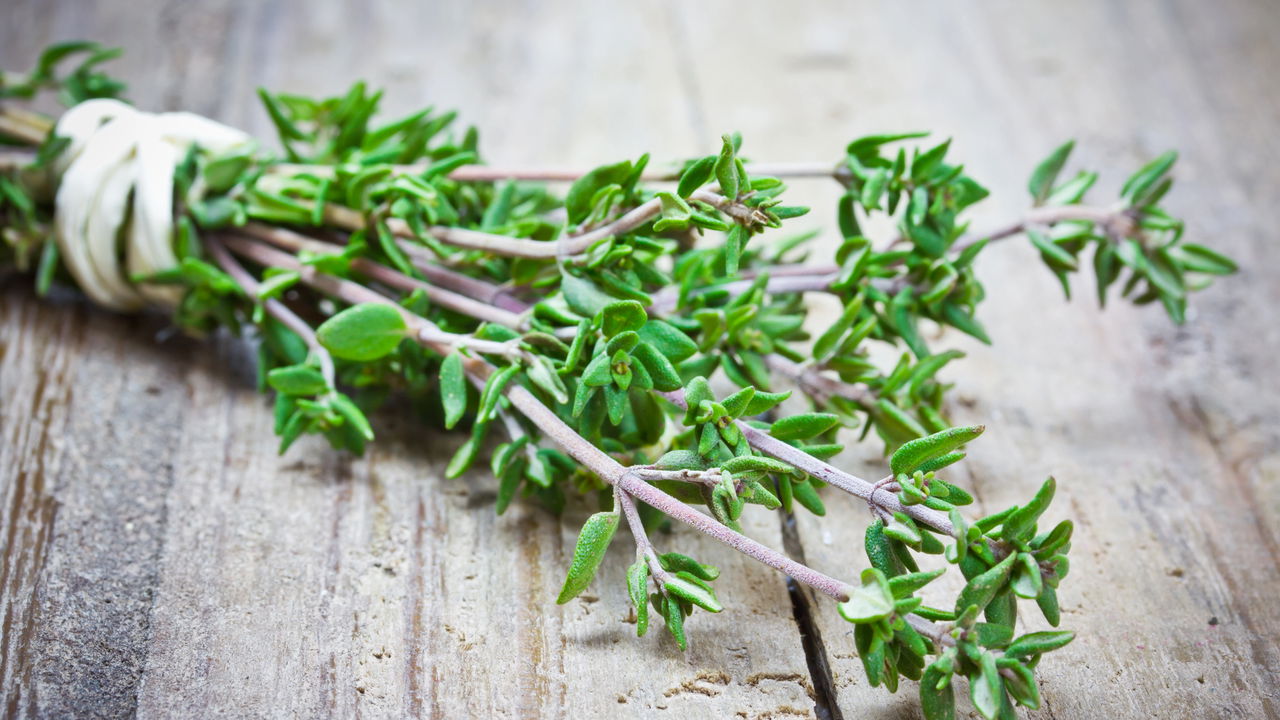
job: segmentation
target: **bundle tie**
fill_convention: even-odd
[[[177,287],[131,282],[131,277],[150,276],[178,267],[179,262],[174,251],[174,169],[192,144],[208,152],[221,153],[252,145],[252,138],[243,132],[189,112],[147,113],[117,100],[93,98],[70,109],[58,121],[54,133],[71,141],[55,165],[61,178],[55,200],[55,235],[62,259],[80,287],[97,304],[119,311],[137,310],[149,303],[176,305],[182,294]]]

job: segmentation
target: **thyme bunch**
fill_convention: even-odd
[[[428,422],[469,433],[445,471],[455,479],[484,458],[498,482],[497,513],[526,496],[559,512],[569,494],[586,493],[600,504],[581,530],[557,603],[569,602],[590,585],[620,524],[628,525],[637,553],[624,578],[641,634],[661,623],[683,650],[693,611],[722,612],[715,566],[654,544],[653,528],[673,521],[689,525],[833,598],[850,624],[869,681],[895,691],[902,677],[918,681],[926,718],[954,718],[956,677],[964,676],[973,706],[986,718],[1011,717],[1014,705],[1040,706],[1035,672],[1042,655],[1071,642],[1071,631],[1014,632],[1020,608],[1030,600],[1051,628],[1061,621],[1057,589],[1068,573],[1072,521],[1041,522],[1057,490],[1052,477],[1027,502],[978,519],[963,513],[973,498],[946,474],[984,427],[952,427],[945,414],[948,385],[937,376],[962,353],[935,347],[927,328],[945,325],[989,343],[977,311],[986,293],[973,267],[992,242],[1024,236],[1069,296],[1072,276],[1091,264],[1101,304],[1113,287],[1135,304],[1160,303],[1176,323],[1185,320],[1187,294],[1236,269],[1230,258],[1183,239],[1183,223],[1161,207],[1177,156],[1165,153],[1129,176],[1117,200],[1099,206],[1085,202],[1097,173],[1064,174],[1073,145],[1064,143],[1035,168],[1029,181],[1030,207],[1022,218],[987,233],[972,233],[964,213],[989,193],[950,157],[950,141],[930,144],[923,133],[859,137],[831,164],[763,165],[746,161],[742,136],[728,133],[710,154],[654,171],[646,155],[584,172],[504,169],[483,164],[475,128],[456,129],[456,114],[429,108],[389,122],[375,120],[381,95],[359,82],[343,95],[320,99],[259,91],[283,152],[251,144],[220,152],[192,143],[174,169],[174,267],[129,281],[178,288],[173,323],[195,334],[223,327],[258,339],[260,389],[273,393],[281,454],[305,433],[322,434],[335,448],[360,453],[375,435],[367,413],[393,392],[413,397]],[[40,294],[64,275],[52,193],[67,146],[45,118],[5,105],[0,108],[0,137],[39,150],[0,155],[0,219],[5,260],[36,273]],[[873,517],[864,537],[868,567],[851,583],[802,565],[746,536],[740,522],[747,505],[824,515],[827,487],[864,498]],[[51,86],[70,104],[118,93],[124,86],[91,70],[108,54],[90,43],[51,47],[27,76],[4,75],[0,99],[24,98]],[[833,256],[810,261],[812,234],[785,234],[785,224],[808,209],[787,203],[787,177],[826,176],[844,187],[836,223],[843,239]],[[846,429],[877,435],[888,459],[888,474],[872,482],[830,465]],[[838,297],[843,312],[815,338],[806,332],[806,292]],[[921,592],[949,566],[956,565],[968,582],[953,602],[927,607]],[[896,234],[872,239],[862,229],[877,217],[889,217]],[[65,77],[56,66],[79,53],[88,60]]]

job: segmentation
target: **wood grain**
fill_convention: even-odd
[[[1188,234],[1230,251],[1248,270],[1195,299],[1189,324],[1173,329],[1157,309],[1095,308],[1087,281],[1069,304],[1020,242],[990,253],[981,269],[991,296],[982,313],[995,347],[953,340],[971,354],[950,371],[962,399],[953,415],[990,426],[961,472],[988,511],[1022,499],[1050,472],[1061,481],[1054,517],[1074,517],[1079,531],[1063,620],[1081,639],[1043,665],[1047,717],[1277,717],[1280,680],[1277,526],[1280,522],[1280,378],[1271,359],[1280,351],[1280,259],[1272,230],[1280,224],[1280,145],[1274,137],[1280,8],[1265,2],[1092,2],[1056,7],[1024,3],[818,3],[758,13],[728,2],[580,6],[569,2],[469,4],[177,2],[93,3],[29,1],[9,2],[0,31],[0,66],[24,67],[48,41],[86,36],[129,48],[117,66],[141,108],[194,110],[265,135],[270,126],[252,99],[256,85],[308,93],[333,93],[359,77],[385,87],[392,115],[428,103],[461,109],[480,129],[489,158],[512,164],[584,164],[651,151],[659,159],[704,153],[727,128],[744,131],[750,156],[764,160],[825,159],[857,133],[924,126],[956,138],[956,152],[995,193],[974,222],[982,228],[1018,213],[1027,169],[1062,137],[1077,136],[1079,161],[1105,173],[1099,196],[1113,192],[1125,170],[1170,146],[1184,152],[1172,206],[1189,221]],[[530,505],[493,516],[493,480],[482,473],[446,482],[439,471],[460,438],[427,432],[405,408],[379,414],[380,439],[365,459],[350,459],[311,442],[277,458],[266,399],[254,393],[249,346],[236,338],[168,339],[162,318],[110,316],[69,296],[38,303],[25,280],[0,287],[0,613],[0,677],[6,716],[609,716],[916,717],[913,686],[895,696],[865,686],[848,629],[826,601],[811,603],[818,634],[804,649],[782,579],[684,531],[658,540],[720,564],[727,613],[697,616],[687,655],[656,635],[636,641],[618,580],[631,552],[619,541],[586,599],[553,605],[585,504],[561,521]],[[800,518],[786,545],[820,569],[850,578],[865,564],[860,548],[866,513],[855,501],[830,496],[827,519]],[[830,227],[835,188],[799,182],[794,192],[816,198],[809,225]],[[871,476],[881,467],[875,447],[857,447],[839,462]],[[751,533],[778,548],[785,544],[774,516],[750,515]],[[830,663],[835,704],[823,696],[822,664]]]

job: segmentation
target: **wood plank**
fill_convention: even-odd
[[[997,337],[994,350],[975,346],[951,374],[972,402],[955,408],[956,419],[991,423],[966,467],[987,511],[1024,498],[1049,471],[1063,482],[1055,516],[1081,521],[1064,622],[1082,638],[1044,665],[1048,716],[1275,716],[1280,619],[1266,592],[1275,587],[1280,461],[1273,355],[1280,349],[1275,244],[1280,147],[1273,138],[1276,9],[1262,2],[1082,3],[1051,12],[1011,1],[972,9],[930,4],[817,3],[807,12],[744,13],[731,3],[579,7],[557,1],[492,9],[452,3],[413,7],[153,2],[121,9],[48,2],[15,2],[0,33],[0,65],[20,68],[50,39],[89,36],[129,47],[119,67],[141,107],[194,109],[265,135],[270,128],[251,97],[256,85],[313,93],[334,92],[361,76],[386,87],[392,114],[432,100],[480,126],[491,160],[579,165],[652,151],[657,159],[703,153],[723,130],[743,130],[749,154],[762,159],[820,159],[860,132],[924,126],[955,137],[957,151],[995,192],[977,226],[1016,214],[1029,165],[1064,136],[1078,136],[1080,160],[1106,174],[1099,198],[1116,187],[1124,170],[1171,145],[1185,151],[1173,202],[1195,235],[1227,248],[1251,270],[1196,298],[1191,324],[1174,331],[1157,310],[1092,309],[1087,281],[1068,305],[1025,247],[994,250],[982,268],[992,294],[983,316]],[[383,413],[384,436],[365,460],[351,461],[313,444],[277,460],[264,401],[254,394],[242,343],[154,342],[156,320],[114,318],[76,303],[37,304],[24,284],[6,286],[0,311],[0,481],[5,561],[0,577],[0,677],[9,714],[173,714],[198,708],[235,714],[650,715],[659,710],[743,716],[812,714],[809,677],[781,582],[684,532],[663,541],[721,562],[729,612],[694,622],[694,649],[682,657],[664,640],[632,640],[618,577],[629,556],[623,541],[609,556],[595,600],[551,605],[577,527],[525,506],[494,519],[488,477],[441,482],[438,469],[458,438],[424,438],[408,413]],[[814,604],[845,716],[915,717],[912,687],[893,697],[866,686],[845,625],[827,602]],[[826,521],[799,520],[803,552],[816,567],[849,578],[861,567],[862,508],[833,499]],[[818,200],[807,224],[829,226],[834,187],[796,184]],[[857,449],[840,462],[874,476],[874,450]],[[753,534],[780,547],[771,519],[753,519]]]
[[[4,307],[18,318],[4,327],[5,383],[24,390],[47,354],[68,367],[68,379],[45,392],[67,394],[72,386],[109,388],[115,433],[76,425],[71,437],[89,446],[77,471],[56,476],[67,498],[25,489],[13,526],[32,539],[11,549],[38,562],[41,526],[16,524],[42,502],[94,519],[94,554],[54,533],[43,569],[17,572],[2,596],[22,619],[46,634],[34,642],[15,635],[15,706],[21,714],[54,715],[77,705],[107,715],[241,714],[560,717],[564,714],[642,716],[657,711],[706,716],[808,716],[814,705],[804,656],[781,577],[683,530],[658,541],[723,567],[720,591],[730,611],[691,619],[692,648],[682,655],[660,630],[635,641],[621,573],[632,558],[624,533],[586,598],[559,608],[554,603],[585,508],[576,504],[563,523],[536,507],[519,505],[498,519],[491,510],[495,483],[483,470],[459,481],[442,481],[442,469],[460,437],[431,434],[405,412],[381,414],[379,441],[363,460],[340,456],[312,439],[278,460],[267,401],[254,393],[246,346],[228,337],[156,352],[150,343],[158,321],[124,320],[78,306],[78,315],[37,303],[22,284],[8,289]],[[0,61],[19,64],[52,35],[87,34],[126,45],[133,15],[191,43],[170,42],[126,56],[120,67],[141,107],[187,107],[266,133],[265,117],[253,107],[252,89],[259,84],[307,92],[338,92],[355,77],[393,78],[388,112],[402,112],[424,100],[423,86],[443,105],[459,104],[492,136],[493,156],[516,162],[579,162],[639,153],[642,142],[687,136],[682,116],[612,119],[625,85],[580,103],[565,75],[582,66],[619,74],[618,43],[604,32],[621,19],[614,11],[579,15],[566,5],[530,15],[458,17],[458,8],[420,8],[416,17],[381,16],[335,6],[281,10],[231,3],[208,5],[193,13],[160,2],[121,16],[83,14],[72,4],[27,14],[34,31],[6,46]],[[476,52],[513,53],[478,77],[426,62],[425,52],[460,58]],[[46,658],[77,657],[62,673],[98,669],[96,681],[119,696],[101,697],[92,684],[39,673]],[[91,595],[63,576],[97,576],[115,569],[106,555],[136,572]],[[597,40],[560,53],[554,36],[524,33],[525,22],[564,28]],[[106,411],[73,393],[56,410],[83,424]],[[150,476],[146,516],[137,516],[131,478],[159,462],[166,470]],[[755,536],[780,547],[776,518],[765,515],[748,524]],[[27,464],[49,462],[37,436],[11,448]],[[154,375],[159,392],[152,402],[126,409],[139,382]],[[33,433],[15,402],[0,422],[4,433]],[[130,643],[86,651],[104,637],[103,621],[117,625]],[[131,544],[115,517],[126,513],[151,544]],[[71,332],[94,335],[71,347],[49,329],[54,316]],[[109,603],[117,612],[63,611],[70,603]],[[516,108],[561,108],[512,125]],[[636,79],[665,92],[657,65]],[[20,603],[34,591],[50,600],[28,613]],[[86,474],[121,491],[97,497]],[[644,124],[624,147],[614,134]],[[20,479],[4,473],[4,487],[24,492]],[[109,343],[113,353],[89,357],[88,349]],[[122,438],[153,437],[133,450]],[[126,653],[128,662],[115,666],[104,658]],[[122,607],[120,594],[146,601]],[[158,439],[150,424],[157,418],[165,424]]]
[[[1078,524],[1072,576],[1063,587],[1064,626],[1079,631],[1079,640],[1042,664],[1046,717],[1276,717],[1280,620],[1270,593],[1280,582],[1277,566],[1277,469],[1280,465],[1274,362],[1280,343],[1273,317],[1279,280],[1272,231],[1280,215],[1268,200],[1280,187],[1274,131],[1275,100],[1259,94],[1277,60],[1275,45],[1261,28],[1275,27],[1275,7],[1259,3],[1093,4],[1054,8],[1008,2],[979,8],[949,6],[917,19],[926,38],[891,73],[891,81],[918,91],[888,98],[874,113],[948,118],[971,168],[996,191],[977,226],[982,228],[1018,211],[1023,180],[1032,161],[1065,136],[1076,135],[1081,159],[1104,173],[1102,193],[1113,192],[1126,169],[1170,146],[1181,150],[1184,158],[1170,204],[1189,221],[1188,236],[1228,250],[1249,270],[1194,298],[1189,325],[1174,329],[1158,309],[1093,308],[1091,282],[1078,283],[1078,299],[1068,305],[1027,247],[994,249],[980,268],[990,293],[982,317],[996,340],[993,348],[956,340],[971,355],[948,370],[965,402],[953,408],[958,422],[986,422],[989,429],[957,474],[976,488],[982,511],[991,512],[1028,497],[1047,473],[1057,475],[1061,490],[1050,520],[1073,517]],[[799,520],[806,554],[817,567],[832,570],[866,565],[854,552],[866,522],[832,523],[832,517],[866,517],[863,502],[836,500],[826,521]],[[879,702],[851,651],[848,625],[825,603],[820,618],[846,717],[862,714]],[[904,8],[863,25],[859,37],[890,37],[912,11]],[[873,478],[885,473],[874,452],[858,450],[846,462]],[[843,78],[849,87],[868,87],[875,65]],[[913,717],[907,706],[894,704],[890,716]]]

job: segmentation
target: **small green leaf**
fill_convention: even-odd
[[[561,277],[561,291],[567,304],[573,312],[583,317],[592,318],[616,299],[601,290],[589,280],[578,277],[566,271]]]
[[[863,584],[859,587],[851,588],[848,600],[838,605],[838,610],[842,617],[851,623],[870,623],[884,619],[894,612],[894,598],[884,574],[878,569],[870,568],[862,572],[861,579]]]
[[[644,558],[640,558],[628,568],[627,574],[629,595],[637,613],[636,632],[639,638],[646,633],[648,625],[648,613],[649,605],[647,601],[647,591],[649,572],[648,565]]]
[[[1217,275],[1228,275],[1234,273],[1239,269],[1236,262],[1230,258],[1205,246],[1192,243],[1185,243],[1178,246],[1170,247],[1168,251],[1178,264],[1189,271]]]
[[[1052,587],[1045,587],[1042,592],[1036,599],[1037,604],[1046,620],[1053,627],[1057,627],[1060,622],[1060,609],[1057,597],[1056,590]]]
[[[739,456],[731,459],[721,464],[721,468],[734,474],[750,472],[779,473],[789,473],[794,469],[789,464],[772,458],[760,456]]]
[[[674,552],[670,552],[659,555],[659,560],[664,569],[674,572],[687,572],[704,581],[713,581],[719,577],[720,573],[717,568],[699,563],[689,556]]]
[[[506,388],[519,372],[520,368],[517,364],[503,367],[490,375],[482,392],[477,415],[477,421],[481,423],[487,422],[492,419],[497,411],[499,402]]]
[[[477,433],[473,434],[455,453],[446,467],[445,474],[446,478],[453,479],[461,476],[473,463],[480,449],[480,443]]]
[[[894,598],[899,599],[908,597],[944,573],[946,568],[940,568],[933,571],[925,571],[896,576],[888,580],[889,586]]]
[[[640,330],[645,324],[647,320],[647,315],[645,309],[639,302],[632,300],[611,302],[602,310],[603,318],[603,330],[606,337],[611,338],[624,332]]]
[[[684,615],[678,601],[663,597],[660,602],[667,628],[672,635],[681,651],[687,650],[687,638],[683,627]]]
[[[327,390],[327,383],[319,370],[307,365],[294,365],[274,369],[269,372],[267,378],[268,383],[277,391],[288,395],[303,396],[315,396]]]
[[[378,359],[394,351],[409,331],[404,318],[396,307],[380,303],[364,303],[349,308],[328,319],[315,331],[319,342],[335,356],[343,359],[366,362]]]
[[[950,681],[951,673],[942,671],[935,663],[928,666],[925,670],[919,684],[920,690],[921,708],[926,720],[954,720],[956,716],[953,685]]]
[[[1005,585],[1017,556],[1011,554],[995,566],[971,579],[961,592],[956,603],[956,613],[961,613],[971,606],[976,606],[980,609],[985,608],[995,596]]]
[[[331,399],[331,405],[345,421],[352,428],[367,441],[374,440],[374,434],[368,420],[360,409],[345,394],[335,393]]]
[[[808,413],[780,419],[772,424],[769,431],[772,436],[780,440],[786,441],[807,439],[821,434],[839,424],[840,420],[838,415],[827,413]]]
[[[586,522],[581,530],[575,546],[574,555],[563,587],[557,599],[557,604],[563,604],[580,594],[590,584],[618,526],[620,517],[616,510],[611,512],[602,512],[592,515]]]
[[[1074,140],[1070,140],[1057,148],[1043,161],[1036,168],[1033,172],[1028,185],[1029,191],[1035,205],[1043,205],[1047,200],[1052,192],[1054,185],[1074,146]]]
[[[1078,270],[1078,262],[1074,255],[1068,252],[1061,246],[1053,242],[1050,238],[1040,231],[1028,228],[1025,233],[1032,243],[1040,252],[1044,260],[1049,267],[1056,270],[1074,271]]]
[[[686,334],[665,321],[654,319],[650,319],[638,332],[642,341],[651,345],[660,353],[673,363],[678,363],[689,358],[698,351],[698,347]]]
[[[705,583],[698,580],[693,574],[686,571],[679,571],[673,576],[668,576],[663,585],[668,593],[710,612],[717,613],[723,610],[723,606],[719,602],[714,593]]]
[[[731,200],[735,200],[739,193],[739,180],[735,160],[735,153],[732,141],[729,135],[722,136],[723,143],[721,152],[714,166],[714,172],[720,187],[720,193]]]
[[[752,397],[745,410],[740,417],[752,417],[766,412],[772,409],[790,397],[792,393],[788,391],[780,393],[770,393],[757,390]]]
[[[711,177],[717,162],[717,156],[713,155],[704,157],[692,163],[681,176],[678,186],[677,194],[682,197],[687,197],[700,187],[706,184]]]
[[[669,470],[691,469],[698,470],[705,469],[706,463],[698,453],[690,450],[673,450],[664,454],[655,464],[658,469]]]
[[[1018,560],[1013,572],[1013,579],[1011,583],[1011,588],[1015,594],[1022,598],[1033,599],[1039,596],[1043,590],[1043,584],[1042,575],[1038,564],[1031,553],[1018,553]]]
[[[966,311],[958,305],[945,300],[940,307],[944,322],[974,337],[984,343],[990,345],[991,341],[984,328],[971,313]]]
[[[813,356],[818,361],[826,360],[835,350],[839,341],[852,326],[862,309],[863,305],[863,297],[860,293],[847,303],[843,312],[839,319],[821,335],[814,345]]]
[[[996,663],[996,657],[989,653],[982,653],[981,657],[980,670],[969,676],[971,697],[974,707],[988,720],[996,720],[1003,698],[1003,686]]]
[[[1159,187],[1160,182],[1171,169],[1178,157],[1176,152],[1169,151],[1156,158],[1144,166],[1128,179],[1121,190],[1121,196],[1128,201],[1132,206],[1141,207],[1145,205],[1155,189]]]
[[[453,429],[465,413],[467,406],[467,389],[462,357],[460,353],[455,352],[447,355],[442,364],[440,374],[440,386],[445,416],[445,429]]]
[[[1031,501],[1015,510],[1005,519],[1001,532],[1002,538],[1015,542],[1024,542],[1030,539],[1034,531],[1036,522],[1050,504],[1056,491],[1056,481],[1050,476],[1043,484]]]
[[[565,206],[570,224],[576,225],[586,219],[593,209],[593,202],[600,190],[610,185],[620,185],[625,182],[630,174],[632,165],[630,161],[625,161],[614,164],[598,167],[587,173],[573,183],[566,195]]]
[[[1041,631],[1026,634],[1019,637],[1005,649],[1005,655],[1013,657],[1027,657],[1042,654],[1065,646],[1074,639],[1076,633],[1068,631]]]
[[[968,426],[953,428],[904,443],[891,457],[890,465],[894,474],[911,474],[928,462],[945,456],[981,435],[986,426]]]

